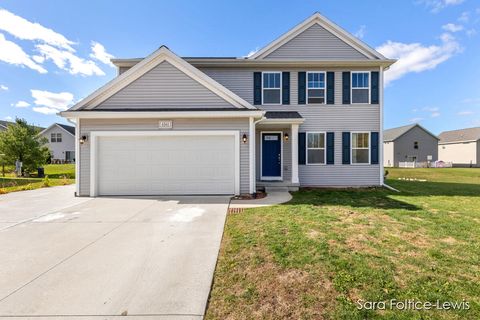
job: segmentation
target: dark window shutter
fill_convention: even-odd
[[[254,72],[254,105],[261,105],[262,103],[262,73],[260,72]]]
[[[306,104],[306,72],[298,72],[298,104]]]
[[[342,95],[342,103],[345,104],[350,104],[350,72],[343,72],[342,75],[342,86],[343,90]]]
[[[371,72],[371,104],[378,104],[379,102],[379,72]]]
[[[378,164],[379,162],[379,133],[377,132],[371,132],[371,164]]]
[[[327,132],[327,150],[326,163],[329,164],[334,164],[334,132]]]
[[[304,132],[299,132],[298,135],[298,164],[302,164],[302,165],[306,164],[306,133]]]
[[[335,73],[333,72],[327,72],[327,89],[326,96],[327,98],[326,103],[329,104],[334,104],[334,91]]]
[[[350,164],[350,132],[343,132],[342,135],[342,164]]]
[[[290,104],[290,72],[282,72],[282,104],[286,105]]]

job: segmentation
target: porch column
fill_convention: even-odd
[[[292,167],[291,174],[292,172],[291,182],[294,183],[299,183],[298,168],[298,131],[299,125],[297,124],[291,124],[291,146],[292,156],[291,154],[292,160],[291,158]]]
[[[255,127],[254,118],[250,116],[249,121],[249,183],[249,193],[252,194],[256,192],[256,187],[255,166]]]

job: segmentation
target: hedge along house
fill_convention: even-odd
[[[384,157],[384,166],[389,167],[398,167],[400,162],[433,162],[438,160],[438,144],[439,138],[419,124],[413,124],[389,129],[384,131],[383,139],[384,149],[383,147]]]
[[[277,185],[293,189],[303,186],[376,186],[383,184],[382,136],[383,108],[383,72],[395,61],[386,58],[321,15],[315,14],[248,58],[208,57],[181,58],[164,46],[144,59],[113,59],[120,75],[60,115],[77,122],[77,194],[83,196],[120,195],[250,194],[266,186]]]

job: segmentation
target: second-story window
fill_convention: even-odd
[[[62,142],[62,137],[61,133],[51,133],[51,137],[50,141],[53,143],[58,142]]]
[[[370,103],[370,78],[369,80],[370,72],[352,72],[352,83],[351,88],[352,103],[366,104]]]
[[[281,104],[281,72],[264,72],[263,75],[262,87],[263,95],[262,93],[263,100],[263,104]]]
[[[325,104],[325,72],[307,72],[307,104]]]

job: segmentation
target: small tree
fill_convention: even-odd
[[[17,160],[21,161],[23,164],[23,172],[33,172],[40,166],[46,163],[47,158],[49,154],[49,149],[45,145],[48,141],[46,138],[38,136],[38,130],[33,126],[28,125],[26,120],[17,118],[15,124],[9,125],[6,130],[0,133],[0,154],[4,154],[4,160],[6,163],[14,165]]]

